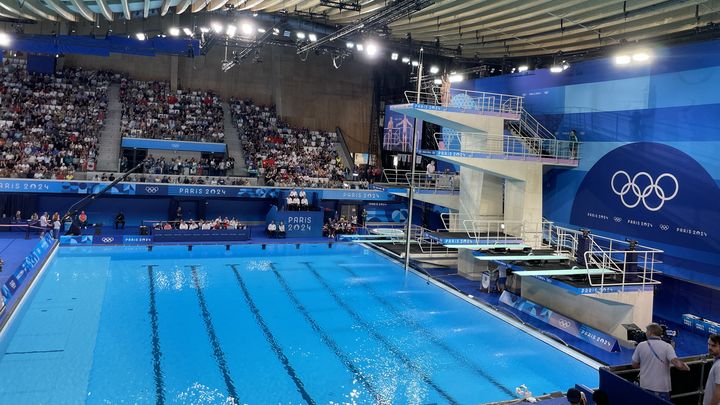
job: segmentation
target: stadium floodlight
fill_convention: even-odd
[[[242,33],[247,36],[253,34],[254,30],[254,28],[251,24],[247,23],[243,23],[241,26]]]
[[[412,66],[415,67],[419,66],[419,62],[417,60],[413,60],[411,63]]]
[[[140,32],[139,33],[135,33],[137,34],[135,35],[138,40],[142,41],[146,40],[146,35],[144,33]]]
[[[464,76],[461,74],[453,73],[455,74],[451,74],[448,79],[450,83],[455,83],[460,82],[464,80]]]
[[[184,29],[183,27],[183,32],[188,36],[192,36],[193,34],[193,33],[189,28],[185,27]]]
[[[395,61],[398,60],[399,56],[399,54],[395,52],[394,51],[391,55],[391,60]]]
[[[560,73],[564,70],[563,69],[561,66],[557,65],[552,65],[550,68],[550,72],[555,73]]]
[[[615,58],[615,64],[618,65],[625,65],[630,63],[631,61],[631,56],[629,55],[624,54],[620,55],[617,55]]]
[[[640,62],[644,62],[649,60],[650,58],[650,54],[646,52],[642,51],[641,51],[634,53],[632,56],[633,61]]]
[[[435,78],[433,81],[434,84],[436,85],[440,85],[442,84],[442,80],[439,78]]]
[[[352,42],[346,42],[346,48],[351,49],[355,47],[355,44]]]
[[[9,46],[11,44],[12,40],[12,38],[7,33],[1,32],[0,33],[0,46],[5,47]]]
[[[405,56],[403,58],[402,56],[401,62],[406,64],[409,63],[410,63],[410,58]]]
[[[364,51],[364,45],[362,44],[356,44],[356,49],[361,52]]]
[[[260,27],[256,30],[260,33],[265,33],[266,31],[267,30],[261,27]]]
[[[212,22],[211,25],[211,27],[215,33],[220,34],[223,30],[223,25],[217,22]]]
[[[373,43],[368,43],[365,48],[368,56],[373,57],[377,54],[378,50],[377,45]]]
[[[207,27],[200,27],[200,31],[203,33],[207,33],[211,30]]]
[[[529,67],[526,65],[522,65],[518,67],[518,72],[525,72],[529,70]]]
[[[311,34],[308,34],[308,39],[312,42],[316,42],[317,40],[317,35],[313,33],[309,33]]]
[[[301,39],[305,39],[306,35],[304,32],[297,32],[296,34],[297,38],[303,40]]]
[[[226,31],[227,36],[231,38],[235,36],[237,29],[237,27],[233,25],[228,25]]]
[[[171,36],[179,36],[180,32],[180,29],[176,27],[172,27],[168,29],[170,30],[168,31]]]
[[[435,66],[431,66],[429,70],[430,73],[433,74],[437,74],[439,71],[439,67]]]
[[[273,28],[272,30],[272,34],[276,36],[278,36],[280,33],[280,29],[278,28]]]

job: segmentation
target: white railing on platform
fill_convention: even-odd
[[[582,254],[587,269],[606,269],[612,271],[606,280],[606,274],[601,274],[599,281],[588,276],[588,282],[593,287],[599,287],[600,292],[606,287],[621,287],[621,292],[629,284],[642,286],[660,284],[655,278],[655,265],[662,262],[658,258],[664,251],[635,243],[592,234],[588,234],[590,248]],[[558,250],[568,250],[576,257],[583,231],[561,227],[555,227],[554,234],[556,238],[552,241]]]
[[[551,131],[546,128],[530,114],[524,109],[523,109],[518,120],[510,123],[511,128],[512,128],[520,134],[526,135],[528,137],[544,139],[556,139],[555,135]]]
[[[435,133],[434,137],[438,150],[444,151],[485,154],[490,155],[500,155],[505,157],[524,160],[541,158],[545,159],[568,160],[577,160],[578,146],[576,142],[553,139],[529,138],[516,135],[493,134],[455,131],[449,131],[445,133]]]
[[[412,183],[414,187],[426,190],[433,190],[437,192],[459,191],[459,179],[457,173],[429,173],[416,171],[413,178],[411,170],[391,169],[383,169],[383,181],[389,184],[406,187]]]
[[[443,98],[435,92],[427,92],[405,91],[405,96],[408,103],[418,103],[418,95],[420,104],[436,105],[440,105],[478,112],[500,113],[517,115],[519,119],[523,109],[523,97],[514,95],[466,90],[455,89],[451,89],[447,100]]]
[[[503,219],[503,215],[496,215],[492,214],[484,215],[471,215],[454,212],[450,212],[446,213],[442,213],[439,215],[444,226],[444,230],[450,232],[468,232],[464,221],[470,220],[483,221],[499,221]]]

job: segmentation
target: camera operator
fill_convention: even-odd
[[[689,371],[688,365],[682,361],[678,359],[672,345],[662,340],[663,330],[659,324],[652,323],[647,326],[646,331],[647,340],[638,344],[632,357],[632,366],[635,368],[640,368],[640,387],[663,399],[670,400],[671,382],[670,368],[673,364],[678,370]]]

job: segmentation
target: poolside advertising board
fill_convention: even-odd
[[[323,212],[319,211],[278,211],[275,217],[276,225],[283,221],[286,227],[286,237],[290,238],[297,237],[322,237],[323,219]]]
[[[609,352],[616,352],[620,350],[618,340],[614,337],[591,327],[559,314],[545,307],[504,290],[500,298],[500,302],[557,328],[571,335]]]
[[[38,243],[34,249],[32,250],[15,271],[8,279],[2,287],[2,305],[0,305],[0,311],[4,309],[6,305],[14,295],[17,290],[21,287],[30,274],[37,270],[38,264],[41,263],[53,245],[55,241],[50,233],[47,233]]]

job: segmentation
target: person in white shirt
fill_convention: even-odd
[[[286,234],[285,225],[283,221],[281,221],[278,227],[277,234],[278,238],[285,238],[286,236]]]
[[[671,382],[670,367],[674,366],[679,370],[686,371],[690,370],[687,364],[677,358],[673,346],[662,340],[663,329],[659,324],[651,323],[646,328],[647,341],[642,342],[637,345],[632,357],[632,366],[635,368],[640,368],[640,387],[663,399],[670,400]]]
[[[59,219],[57,219],[52,223],[53,233],[53,237],[54,239],[58,239],[59,238],[60,230],[62,225]]]
[[[309,203],[306,197],[303,197],[301,201],[300,202],[300,206],[303,211],[308,210],[309,206],[308,208]]]
[[[274,220],[268,225],[267,230],[268,235],[270,238],[274,238],[276,235],[277,227],[274,221]]]
[[[286,199],[286,203],[289,211],[293,211],[294,209],[293,197],[289,196]]]
[[[299,193],[299,197],[302,199],[307,197],[306,193],[304,189],[300,189],[302,190]]]
[[[297,197],[298,197],[298,193],[297,193],[296,189],[293,188],[290,193],[289,196],[294,198]]]
[[[296,210],[299,209],[300,205],[300,199],[296,196],[292,198],[293,204]]]
[[[710,334],[708,341],[708,349],[709,355],[713,357],[714,361],[709,373],[704,392],[703,401],[703,405],[720,405],[720,334]]]
[[[185,222],[181,220],[181,222],[179,224],[179,229],[183,230],[187,230],[189,229],[189,225]]]

